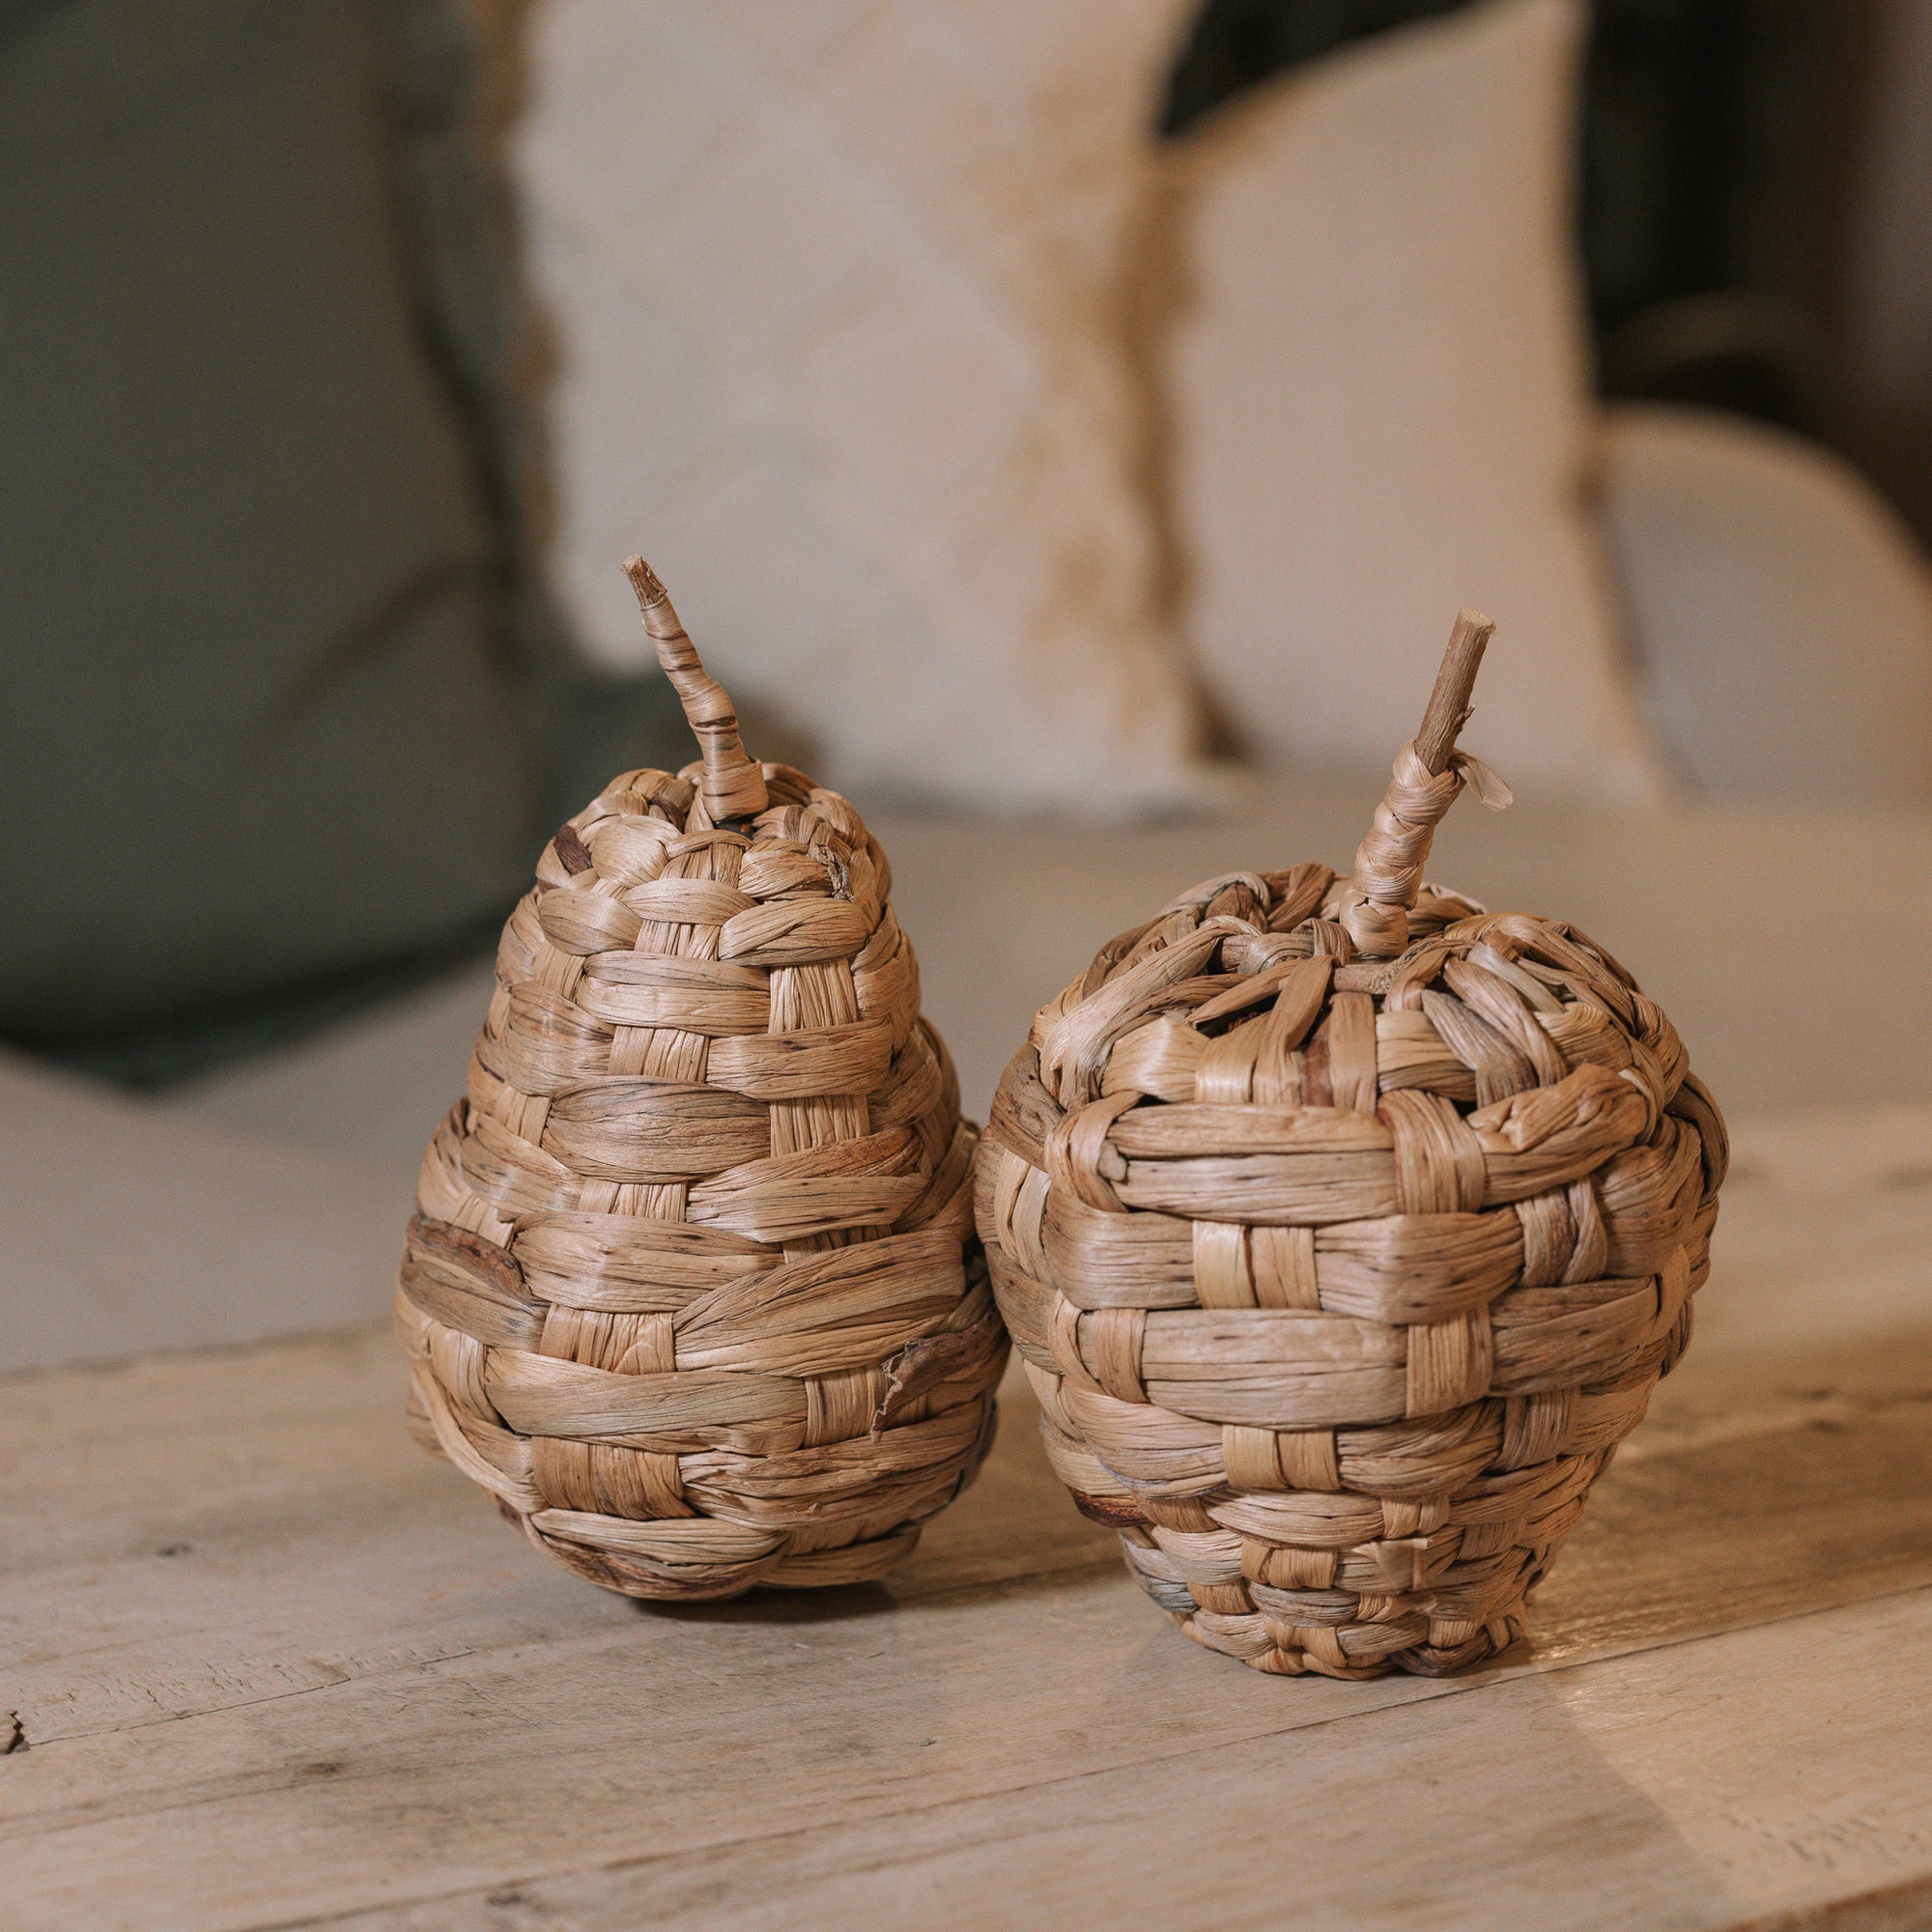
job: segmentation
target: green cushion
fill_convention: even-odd
[[[0,831],[11,892],[0,942],[0,1035],[83,1059],[164,1070],[172,1050],[152,1038],[214,1038],[225,1024],[458,946],[499,916],[526,877],[542,826],[528,681],[502,641],[505,560],[461,406],[426,347],[398,196],[389,54],[379,14],[355,0],[77,0],[0,11]]]

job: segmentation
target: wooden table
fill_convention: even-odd
[[[1009,1385],[1001,1445],[980,1483],[886,1585],[666,1612],[595,1592],[538,1559],[462,1479],[404,1438],[398,1359],[376,1331],[16,1378],[0,1384],[0,1923],[13,1932],[110,1932],[110,1928],[807,1926],[1908,1927],[1932,1921],[1932,1113],[1793,1121],[1744,1133],[1697,1344],[1608,1476],[1535,1610],[1533,1638],[1497,1668],[1449,1683],[1265,1679],[1184,1643],[1124,1577],[1110,1537],[1075,1516],[1044,1466],[1023,1385]]]

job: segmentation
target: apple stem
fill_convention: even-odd
[[[1398,755],[1392,780],[1356,856],[1353,874],[1339,914],[1356,953],[1365,959],[1398,957],[1408,945],[1408,913],[1415,905],[1435,827],[1463,786],[1456,756],[1457,737],[1470,714],[1473,685],[1494,624],[1480,612],[1467,610],[1459,612],[1417,736]]]

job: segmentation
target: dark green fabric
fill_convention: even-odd
[[[508,327],[501,236],[484,235],[436,109],[455,43],[423,32],[433,9],[335,0],[33,0],[0,11],[0,829],[9,916],[0,930],[0,1037],[125,1075],[159,1077],[286,1028],[476,945],[515,898],[559,800],[556,738],[587,699],[545,644],[500,462],[511,432],[483,407]]]

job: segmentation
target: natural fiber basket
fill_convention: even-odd
[[[420,1436],[489,1492],[538,1546],[586,1579],[641,1598],[714,1599],[765,1585],[836,1585],[879,1576],[972,1477],[989,1446],[1006,1345],[971,1226],[973,1146],[945,1045],[920,1014],[917,964],[892,912],[886,857],[848,802],[794,770],[747,757],[728,698],[704,670],[654,574],[630,560],[645,625],[704,752],[684,773],[627,772],[556,833],[500,940],[495,994],[459,1100],[426,1154],[395,1307],[414,1365],[412,1412]]]
[[[1040,1402],[1047,1453],[1083,1513],[1119,1529],[1129,1570],[1196,1641],[1266,1671],[1364,1678],[1392,1668],[1437,1674],[1488,1658],[1520,1634],[1524,1603],[1581,1513],[1589,1488],[1688,1342],[1726,1158],[1723,1123],[1668,1021],[1617,962],[1569,923],[1483,908],[1420,880],[1434,827],[1467,781],[1496,804],[1508,794],[1454,745],[1490,625],[1463,613],[1419,737],[1406,747],[1350,879],[1318,864],[1207,880],[1104,948],[1087,972],[1040,1013],[1002,1082],[977,1167],[977,1209],[1000,1304]]]

